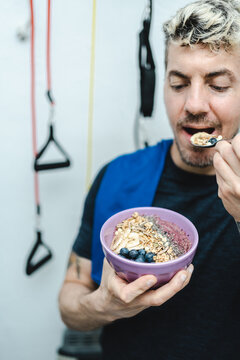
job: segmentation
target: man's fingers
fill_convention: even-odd
[[[194,268],[192,264],[188,267],[188,269],[187,270],[183,270],[178,272],[168,283],[156,290],[151,291],[151,293],[147,293],[142,296],[141,299],[141,304],[148,306],[160,306],[172,297],[178,292],[184,288],[189,282]]]
[[[141,277],[133,282],[129,283],[122,293],[122,300],[127,303],[129,303],[139,296],[140,295],[144,293],[152,287],[157,281],[156,277],[152,275],[146,275]]]
[[[108,289],[112,295],[126,303],[130,302],[135,298],[143,293],[149,289],[155,284],[157,280],[155,276],[151,275],[145,275],[130,283],[123,279],[118,276],[110,265],[105,258],[103,268],[103,273],[108,279],[108,286],[107,284]]]
[[[231,170],[238,176],[240,176],[240,163],[239,154],[236,154],[240,151],[237,149],[239,145],[235,141],[235,147],[231,144],[225,141],[223,141],[218,144],[217,144],[215,149],[218,154],[219,154],[226,164],[228,164]],[[221,168],[221,163],[219,165]]]
[[[238,177],[236,174],[237,171],[234,171],[229,165],[222,157],[220,153],[215,153],[213,160],[213,164],[217,174],[219,174],[225,182],[231,184],[232,179],[236,180]]]
[[[240,134],[237,134],[233,139],[231,142],[232,144],[233,149],[235,153],[239,160],[240,160]]]
[[[219,194],[222,194],[222,196],[219,196],[220,198],[225,197],[226,199],[232,196],[238,199],[240,196],[240,189],[239,176],[236,175],[236,170],[234,171],[230,168],[228,164],[224,161],[219,153],[214,154],[214,165],[216,172],[216,178],[219,188]]]
[[[135,299],[135,298],[144,293],[148,290],[155,284],[157,280],[155,276],[151,275],[145,275],[130,283],[121,284],[117,281],[113,281],[112,284],[112,288],[113,294],[125,303],[129,303]]]
[[[109,280],[108,285],[108,289],[113,296],[117,298],[121,301],[126,304],[130,303],[136,299],[138,299],[138,305],[141,305],[145,307],[152,306],[159,306],[175,295],[175,294],[181,290],[189,283],[193,269],[192,263],[187,270],[180,271],[172,278],[170,282],[156,290],[150,290],[154,285],[158,281],[156,277],[152,275],[145,275],[130,283],[128,283],[124,280],[120,278],[114,273],[112,275]],[[105,270],[112,271],[112,270],[109,264],[104,264]]]

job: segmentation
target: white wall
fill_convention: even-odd
[[[32,159],[32,149],[30,107],[30,68],[29,41],[22,43],[16,39],[16,29],[29,18],[28,1],[12,0],[0,0],[0,28],[1,40],[0,63],[1,124],[0,139],[1,162],[0,195],[1,202],[0,213],[1,245],[0,278],[0,359],[5,360],[51,360],[56,358],[56,350],[60,343],[64,327],[58,314],[57,297],[65,271],[68,255],[79,225],[85,191],[89,78],[90,60],[92,1],[88,0],[53,1],[52,14],[52,75],[53,93],[56,100],[56,136],[72,157],[72,168],[40,173],[40,196],[42,208],[42,228],[43,238],[54,252],[54,258],[30,277],[26,276],[24,270],[27,255],[35,240],[35,216]],[[137,37],[146,0],[98,0],[97,5],[97,18],[93,142],[93,176],[101,165],[117,155],[134,150],[133,133],[133,124],[139,104],[139,94],[137,59]],[[162,99],[163,65],[163,41],[161,29],[162,22],[174,13],[176,8],[185,4],[186,0],[166,2],[155,0],[154,13],[151,35],[158,76],[152,134],[154,134],[153,141],[172,135],[167,121]],[[45,97],[46,83],[45,60],[46,0],[35,0],[36,32],[36,79],[38,148],[42,145],[47,136],[48,104]]]

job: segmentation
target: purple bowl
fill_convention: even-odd
[[[100,234],[100,238],[103,250],[107,260],[114,269],[118,275],[120,277],[130,282],[135,280],[143,275],[152,274],[157,277],[157,282],[154,287],[156,288],[168,282],[179,270],[186,269],[191,263],[196,252],[198,244],[198,233],[192,222],[182,215],[176,212],[164,208],[152,207],[139,207],[125,210],[117,213],[110,217],[102,226]],[[134,261],[126,259],[113,252],[110,248],[117,224],[130,217],[137,211],[141,215],[155,215],[162,219],[175,224],[185,231],[192,245],[189,251],[176,259],[161,263],[138,263]]]

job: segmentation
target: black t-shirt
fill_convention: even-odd
[[[177,211],[191,220],[195,225],[199,234],[199,245],[193,262],[195,269],[189,285],[171,299],[159,307],[152,307],[131,318],[118,320],[104,327],[102,341],[104,359],[135,360],[151,359],[168,360],[201,360],[205,359],[224,360],[237,359],[239,354],[240,312],[240,236],[233,218],[228,214],[218,196],[216,177],[189,173],[177,167],[173,162],[169,152],[167,156],[165,165],[152,206],[163,207]],[[98,175],[87,197],[80,231],[72,249],[80,256],[91,258],[91,240],[94,206],[94,200],[106,167]]]

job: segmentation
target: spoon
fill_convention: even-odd
[[[215,146],[219,141],[223,140],[223,137],[220,135],[216,137],[216,136],[209,134],[205,132],[199,132],[193,135],[192,136],[190,140],[193,146],[197,147],[206,148],[210,148]]]
[[[220,135],[217,137],[210,136],[212,135],[205,132],[200,132],[193,135],[190,140],[193,146],[197,147],[206,148],[214,147],[219,141],[223,140],[223,137]],[[235,220],[236,225],[239,233],[240,235],[240,222]],[[194,142],[199,140],[206,143],[200,144],[196,144],[198,143]]]

